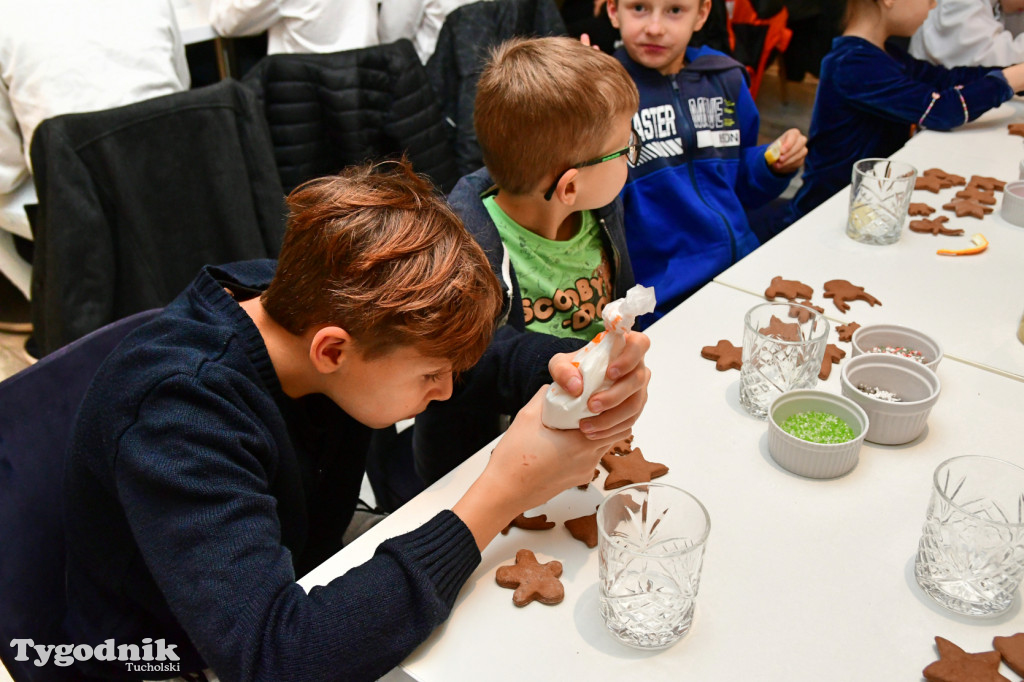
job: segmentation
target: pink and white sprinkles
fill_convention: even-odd
[[[875,346],[868,352],[875,353],[885,353],[902,356],[916,361],[922,363],[926,361],[921,351],[914,349],[904,347],[892,346]]]

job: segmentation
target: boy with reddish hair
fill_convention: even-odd
[[[443,510],[415,531],[387,540],[367,563],[308,594],[294,581],[337,551],[356,506],[371,430],[420,413],[430,401],[449,397],[454,374],[475,364],[488,345],[501,295],[484,255],[440,196],[404,163],[385,173],[365,168],[302,185],[289,198],[291,217],[279,259],[204,268],[190,287],[156,318],[129,335],[100,368],[81,406],[66,469],[65,525],[67,542],[68,635],[75,644],[166,642],[180,659],[180,672],[230,680],[373,680],[397,664],[447,616],[462,585],[480,561],[480,552],[512,518],[572,486],[589,480],[602,451],[629,432],[635,413],[597,439],[541,426],[539,390],[496,447],[484,471],[451,510]],[[122,662],[78,662],[83,676],[126,677]],[[567,357],[552,359],[552,373],[567,377],[573,370]],[[604,392],[612,405],[636,390],[619,386]],[[634,355],[619,369],[633,375],[643,359]]]

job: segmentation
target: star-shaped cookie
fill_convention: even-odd
[[[820,380],[828,380],[833,364],[839,364],[840,360],[846,356],[846,352],[835,345],[830,343],[826,347],[824,354],[822,363],[819,374]]]
[[[1024,677],[1024,633],[1018,633],[1008,637],[1002,637],[998,636],[994,638],[993,643],[994,648],[1000,653],[1003,660],[1013,672]]]
[[[852,322],[844,325],[837,325],[836,330],[840,341],[851,342],[854,332],[862,326],[856,322]]]
[[[964,233],[964,229],[953,229],[944,227],[944,223],[948,221],[948,217],[944,216],[940,216],[934,219],[921,219],[909,222],[909,230],[920,233],[929,233],[935,235],[945,235],[958,236]]]
[[[972,185],[955,193],[955,197],[962,199],[969,199],[985,205],[994,205],[998,202],[993,191],[988,191]]]
[[[515,565],[498,567],[496,574],[496,581],[499,586],[514,589],[513,602],[517,607],[522,607],[535,600],[548,605],[559,604],[564,598],[564,588],[559,578],[562,573],[562,564],[558,560],[540,564],[532,550],[522,549],[516,553]]]
[[[943,209],[954,211],[957,217],[964,217],[968,216],[980,219],[984,217],[984,215],[993,211],[991,207],[986,206],[969,199],[955,199],[950,202],[943,205]]]
[[[719,340],[715,346],[704,346],[701,351],[701,356],[707,359],[716,360],[716,369],[720,371],[725,371],[729,369],[740,369],[742,362],[742,347],[735,346],[727,340]]]
[[[765,296],[768,300],[772,300],[780,296],[784,297],[790,301],[793,301],[798,298],[809,299],[813,296],[813,289],[809,286],[801,282],[794,280],[786,280],[779,276],[774,276],[765,292]]]
[[[1000,655],[998,651],[970,654],[948,640],[937,636],[935,639],[940,658],[923,669],[923,676],[930,682],[1011,682],[999,673]]]
[[[515,518],[502,530],[502,534],[507,534],[513,526],[526,530],[547,530],[555,527],[555,522],[547,521],[547,517],[544,513],[534,517],[527,517],[525,513],[519,515]]]
[[[605,491],[635,483],[645,483],[668,473],[668,467],[664,464],[646,461],[640,448],[634,448],[628,455],[604,455],[601,459],[601,463],[609,473],[604,484]]]
[[[873,296],[867,293],[863,287],[856,286],[846,280],[831,280],[825,283],[824,298],[832,298],[836,306],[840,312],[845,312],[849,310],[849,305],[846,301],[859,300],[867,302],[870,306],[881,305],[881,302]]]
[[[919,176],[915,181],[915,190],[926,190],[937,194],[944,186],[942,180],[934,176]]]
[[[927,204],[913,202],[909,204],[908,211],[908,215],[913,216],[927,216],[933,213],[936,209]]]
[[[785,323],[773,314],[770,320],[769,325],[758,330],[762,335],[776,338],[783,341],[800,341],[800,328],[798,323]]]

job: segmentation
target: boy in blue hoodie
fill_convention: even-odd
[[[760,245],[747,220],[746,213],[781,195],[806,156],[806,136],[791,128],[772,145],[757,145],[759,116],[741,64],[710,48],[687,48],[692,35],[704,25],[710,10],[711,0],[608,0],[608,15],[621,34],[625,48],[615,52],[637,85],[641,102],[632,123],[643,144],[638,162],[631,167],[623,195],[627,241],[637,282],[656,288],[658,299],[655,315],[659,318],[722,271]]]

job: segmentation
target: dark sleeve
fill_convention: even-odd
[[[120,437],[115,470],[117,492],[145,564],[178,621],[207,663],[221,679],[242,681],[329,680],[374,680],[400,662],[449,614],[457,593],[480,559],[470,530],[451,511],[443,512],[418,529],[383,543],[369,561],[307,594],[295,581],[291,554],[282,544],[278,502],[271,489],[281,481],[276,449],[263,420],[223,381],[226,390],[211,391],[193,377],[169,379],[154,389],[140,407],[138,421]]]
[[[836,69],[836,88],[854,107],[885,119],[908,124],[920,124],[927,129],[950,130],[1009,100],[1014,94],[999,70],[966,67],[950,70],[913,59],[896,50],[893,57],[857,51],[846,55]]]
[[[460,376],[450,399],[442,402],[432,402],[425,411],[416,417],[413,438],[414,456],[417,474],[428,484],[436,481],[500,434],[502,415],[515,415],[544,384],[552,381],[547,368],[549,359],[557,353],[574,352],[587,343],[581,340],[555,337],[547,334],[519,331],[508,324],[498,329],[483,357],[474,367]]]

